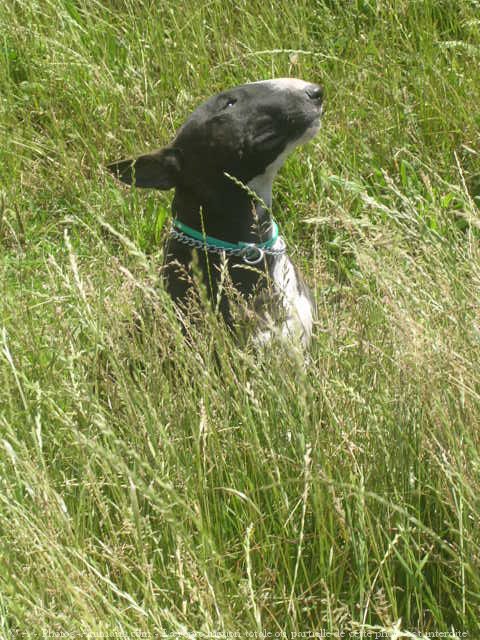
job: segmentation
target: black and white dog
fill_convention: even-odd
[[[222,292],[226,265],[231,284],[248,302],[259,321],[254,338],[262,344],[275,334],[299,340],[306,346],[309,342],[312,330],[314,307],[309,289],[285,252],[285,244],[271,215],[272,183],[278,170],[295,147],[310,140],[319,130],[324,92],[320,86],[297,79],[285,78],[245,84],[215,95],[197,108],[180,129],[171,144],[157,151],[132,159],[115,162],[108,167],[121,181],[141,187],[175,191],[172,207],[174,221],[166,249],[165,278],[167,290],[181,309],[195,288],[190,274],[194,248],[198,250],[198,265],[212,300],[217,302],[228,325],[234,325],[231,302]]]

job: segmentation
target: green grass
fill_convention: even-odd
[[[41,637],[49,633],[149,635],[271,632],[285,638],[296,632],[346,633],[343,637],[421,638],[436,632],[466,632],[471,640],[480,636],[480,236],[480,2],[473,0],[237,1],[6,0],[0,6],[0,325],[0,628],[4,637]],[[232,346],[211,314],[196,330],[194,351],[185,345],[157,278],[171,193],[131,192],[118,186],[104,170],[106,162],[167,143],[190,111],[209,94],[239,83],[289,74],[325,84],[327,105],[321,136],[290,159],[276,182],[274,211],[283,232],[316,293],[319,317],[308,367],[274,349],[261,358]],[[214,341],[222,363],[220,369],[212,356]]]

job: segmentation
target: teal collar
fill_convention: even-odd
[[[260,243],[251,243],[240,241],[236,243],[229,242],[210,236],[204,234],[183,223],[176,218],[173,222],[174,228],[189,237],[202,242],[203,245],[208,248],[219,249],[241,250],[247,247],[253,247],[264,250],[272,248],[279,236],[278,226],[272,218],[272,237],[267,241]]]
[[[285,241],[279,236],[277,223],[272,218],[272,236],[269,240],[259,243],[251,243],[240,241],[236,243],[228,242],[202,233],[192,228],[178,220],[174,218],[170,236],[180,242],[192,248],[202,249],[212,253],[224,253],[229,256],[237,256],[243,259],[248,265],[255,265],[263,260],[265,254],[274,255],[282,255],[286,249]],[[278,246],[275,246],[278,240],[280,240]]]

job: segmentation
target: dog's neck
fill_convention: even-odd
[[[258,199],[248,193],[246,189],[237,185],[230,180],[226,179],[210,193],[205,193],[200,196],[196,195],[190,190],[180,186],[176,188],[175,195],[172,205],[173,216],[183,223],[198,231],[222,240],[234,243],[239,242],[264,242],[272,237],[271,215],[269,209],[271,205],[271,184],[269,190],[264,188],[260,191],[253,183],[251,190],[258,194]]]

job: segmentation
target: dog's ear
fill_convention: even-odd
[[[118,179],[127,184],[145,188],[154,188],[163,190],[167,190],[176,186],[181,170],[181,160],[179,151],[172,147],[165,147],[165,148],[140,156],[135,159],[131,159],[123,160],[109,164],[107,167]]]

